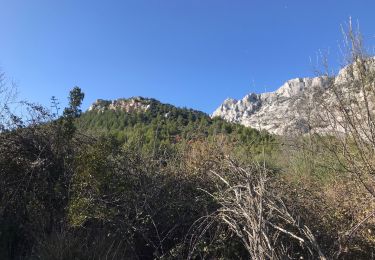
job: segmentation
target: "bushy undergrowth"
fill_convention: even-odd
[[[324,153],[307,154],[306,149],[292,149],[288,146],[276,148],[277,153],[258,153],[264,149],[248,149],[249,155],[243,156],[244,148],[224,134],[181,141],[164,150],[161,146],[157,150],[145,151],[142,147],[122,142],[112,136],[90,137],[77,132],[72,136],[64,134],[64,124],[57,121],[53,123],[24,127],[1,134],[0,156],[1,174],[1,259],[187,259],[248,259],[251,254],[242,237],[222,219],[223,209],[227,211],[235,200],[241,204],[256,196],[236,198],[226,191],[223,179],[235,185],[254,184],[254,193],[259,188],[257,178],[261,172],[267,171],[266,193],[282,200],[273,205],[282,205],[282,212],[289,214],[288,221],[273,213],[275,209],[265,207],[261,218],[272,224],[264,225],[270,243],[272,258],[318,257],[319,253],[299,227],[308,226],[320,250],[328,257],[367,259],[373,246],[372,221],[368,222],[348,238],[345,233],[371,210],[368,195],[355,181],[343,173],[339,175],[321,163]],[[240,228],[251,230],[255,226],[249,225],[241,215],[234,215]],[[294,234],[297,239],[271,226],[276,226]],[[212,220],[209,225],[201,225],[203,219]],[[246,176],[240,174],[242,168],[247,169]],[[239,167],[233,171],[233,162]],[[267,155],[268,162],[263,159]]]
[[[313,230],[325,252],[333,258],[344,259],[371,259],[375,243],[373,213],[375,209],[374,199],[362,184],[358,178],[346,171],[338,160],[332,156],[331,151],[327,151],[322,143],[308,141],[308,147],[306,147],[307,138],[303,140],[294,140],[294,143],[298,143],[302,146],[292,148],[289,144],[282,150],[278,164],[282,168],[284,173],[280,175],[280,181],[276,188],[280,190],[287,204],[303,218]]]

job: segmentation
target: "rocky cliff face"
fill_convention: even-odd
[[[297,78],[288,81],[275,91],[273,92],[258,94],[252,93],[239,100],[228,98],[213,112],[212,117],[221,117],[228,121],[238,123],[261,130],[266,130],[274,134],[283,135],[291,135],[308,133],[313,125],[314,131],[325,132],[330,132],[334,131],[347,132],[347,126],[345,126],[342,112],[343,110],[348,109],[359,118],[357,123],[366,123],[366,116],[360,116],[363,114],[369,115],[370,119],[375,115],[375,95],[373,89],[375,89],[375,58],[370,58],[349,65],[342,69],[336,77]],[[344,107],[341,111],[337,110],[338,107]]]
[[[375,71],[375,58],[370,58],[348,65],[340,71],[336,77],[297,78],[288,81],[278,89],[273,92],[258,94],[253,93],[246,95],[242,100],[227,99],[213,112],[212,117],[221,117],[228,121],[238,123],[261,130],[266,130],[274,134],[283,135],[293,135],[309,132],[314,126],[314,131],[318,129],[319,132],[327,132],[338,131],[343,132],[347,131],[346,127],[343,122],[345,116],[336,108],[343,107],[349,110],[360,118],[357,123],[365,123],[365,117],[360,116],[364,113],[370,116],[375,116]]]
[[[99,99],[94,102],[89,108],[88,111],[96,111],[101,112],[105,110],[120,110],[128,113],[137,112],[146,112],[150,107],[153,100],[140,97],[133,97],[128,99],[106,100]]]
[[[272,133],[281,135],[290,134],[297,132],[308,132],[307,119],[303,108],[308,96],[313,97],[314,93],[319,93],[328,88],[331,79],[327,77],[317,77],[313,78],[297,78],[288,81],[275,91],[266,93],[258,94],[252,93],[247,95],[240,100],[228,99],[224,101],[222,105],[213,112],[212,117],[218,116],[223,118],[228,121],[242,124],[246,126],[268,131]]]

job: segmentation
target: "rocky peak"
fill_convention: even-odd
[[[315,77],[313,78],[298,78],[292,79],[284,83],[280,88],[275,91],[275,94],[280,97],[290,98],[293,97],[297,96],[301,94],[308,88],[320,87],[324,87],[324,86],[326,82],[326,78],[324,77]]]
[[[149,108],[151,104],[152,100],[150,99],[145,98],[141,97],[133,97],[128,99],[122,98],[114,100],[105,100],[99,99],[94,102],[89,108],[88,111],[95,111],[102,112],[106,110],[119,110],[124,111],[128,113],[137,112],[146,112]]]
[[[309,131],[310,127],[309,122],[311,115],[318,115],[322,111],[316,111],[317,104],[323,100],[328,104],[334,104],[337,93],[340,93],[345,96],[356,95],[355,100],[360,100],[364,98],[354,90],[355,84],[353,84],[357,79],[364,80],[365,84],[373,84],[375,77],[375,57],[359,60],[341,69],[336,77],[295,78],[287,81],[280,87],[276,91],[272,92],[258,94],[250,93],[240,100],[228,99],[213,112],[212,117],[218,116],[228,121],[238,123],[261,130],[266,130],[274,134],[285,135],[293,135],[297,133],[305,133]],[[322,125],[319,131],[324,132],[332,131],[329,127]],[[362,79],[363,75],[368,75],[368,78]],[[370,107],[375,107],[375,104],[370,104]],[[340,129],[333,129],[337,131]]]
[[[297,78],[289,80],[276,90],[277,91],[258,94],[254,93],[247,94],[244,98],[237,100],[228,98],[213,112],[212,117],[221,117],[228,121],[238,123],[261,130],[263,129],[275,134],[285,134],[296,130],[301,131],[306,131],[306,127],[302,124],[305,120],[302,115],[300,107],[304,105],[302,97],[312,95],[319,89],[323,89],[327,88],[329,81],[329,77],[317,77],[313,78]]]

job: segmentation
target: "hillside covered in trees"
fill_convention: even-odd
[[[270,153],[273,149],[272,145],[276,143],[276,139],[266,132],[261,133],[254,129],[245,127],[241,125],[229,123],[222,119],[218,118],[211,119],[210,116],[202,112],[185,108],[178,108],[168,104],[164,104],[154,99],[150,99],[139,97],[125,99],[120,99],[116,101],[100,101],[93,104],[89,110],[81,115],[77,122],[77,126],[80,130],[97,135],[112,136],[121,143],[127,143],[133,146],[138,146],[148,152],[164,152],[169,149],[191,142],[199,140],[212,140],[220,136],[225,138],[239,148],[248,149],[247,154],[257,154],[261,153],[260,144]],[[138,104],[135,109],[130,109],[134,103]]]

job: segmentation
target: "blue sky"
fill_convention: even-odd
[[[359,21],[362,32],[369,46],[375,46],[375,1],[371,0],[324,0],[253,0],[109,0],[105,1],[53,0],[0,0],[0,66],[7,76],[17,82],[21,97],[47,105],[51,96],[56,96],[63,105],[70,88],[76,85],[80,86],[86,94],[84,109],[97,98],[112,99],[121,97],[140,96],[152,97],[174,105],[190,107],[210,113],[227,97],[240,98],[250,92],[261,92],[274,90],[290,78],[314,75],[310,59],[315,58],[319,50],[328,51],[333,68],[337,68],[340,58],[338,47],[342,40],[340,25],[346,22],[350,16]]]

